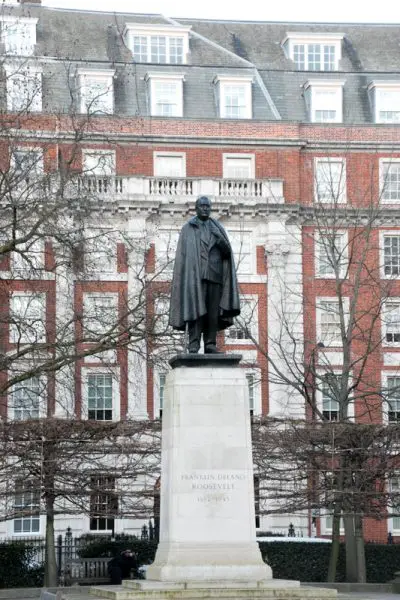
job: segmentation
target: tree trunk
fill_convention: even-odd
[[[365,548],[363,532],[363,523],[361,515],[355,515],[355,538],[356,542],[357,562],[357,583],[366,583],[366,571]]]
[[[341,511],[339,506],[335,505],[333,514],[332,519],[332,542],[329,563],[327,581],[333,583],[336,579],[336,573],[340,547],[340,523]]]
[[[45,570],[44,583],[45,587],[57,587],[57,574],[56,551],[54,536],[54,498],[46,498],[46,524],[45,547]]]
[[[357,582],[357,549],[356,545],[354,515],[349,515],[349,514],[343,517],[345,534],[346,562],[346,582],[353,583]]]

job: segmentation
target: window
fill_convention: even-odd
[[[173,177],[184,178],[186,175],[186,153],[170,153],[154,152],[153,158],[154,162],[154,175],[157,177]]]
[[[251,253],[252,244],[251,231],[230,231],[228,233],[234,257],[236,270],[239,275],[252,273],[254,269],[253,270],[252,251]]]
[[[36,42],[36,25],[39,20],[35,18],[17,17],[1,15],[1,40],[5,47],[6,54],[28,56],[33,55]]]
[[[126,43],[131,50],[135,62],[145,63],[166,64],[186,64],[189,50],[189,35],[190,27],[180,27],[165,25],[142,25],[133,23],[125,25],[124,38]]]
[[[338,276],[342,278],[346,276],[347,266],[347,232],[319,232],[316,238],[316,275],[319,277],[328,278],[335,277],[335,269],[337,270]]]
[[[368,88],[373,108],[373,114],[375,123],[400,123],[400,86],[399,82],[382,82],[371,82]]]
[[[87,386],[88,402],[87,400],[88,412],[88,420],[110,421],[113,420],[113,402],[112,375],[110,374],[94,373],[92,374],[88,374]]]
[[[231,155],[223,154],[223,177],[227,179],[254,179],[255,173],[255,159],[254,155],[247,155],[235,154]]]
[[[25,479],[18,479],[15,484],[14,509],[18,517],[14,518],[13,527],[15,534],[30,534],[39,533],[40,529],[40,488],[38,482]]]
[[[113,79],[115,71],[107,70],[98,70],[94,71],[81,69],[78,69],[77,73],[79,82],[80,112],[94,114],[112,114],[114,109],[114,102]]]
[[[118,298],[117,294],[109,293],[88,293],[84,295],[84,327],[86,336],[91,337],[92,335],[96,339],[100,336],[114,330],[117,323],[118,313]]]
[[[294,61],[297,69],[303,71],[337,71],[341,57],[341,44],[344,34],[328,33],[321,35],[321,33],[295,33],[287,33],[285,38],[282,43],[284,49],[288,57]]]
[[[43,413],[45,408],[46,392],[46,387],[44,379],[38,376],[34,376],[15,385],[10,396],[11,406],[9,406],[10,412],[14,420],[21,420],[38,419],[41,413]]]
[[[14,112],[38,112],[42,110],[42,73],[40,67],[26,66],[17,67],[13,68],[9,65],[5,65],[6,77],[7,105],[7,110]]]
[[[117,245],[114,232],[106,229],[95,229],[86,231],[85,242],[85,248],[84,261],[85,271],[100,274],[104,274],[115,273],[117,269]]]
[[[242,119],[252,119],[252,78],[241,77],[235,78],[227,76],[217,76],[215,82],[219,87],[219,115],[221,118]]]
[[[383,269],[385,277],[391,277],[396,278],[400,277],[400,233],[398,234],[388,234],[383,235]]]
[[[328,123],[340,123],[343,119],[343,91],[344,81],[322,80],[309,80],[305,86],[305,97],[309,110],[309,117],[311,122]]]
[[[10,343],[42,343],[46,341],[45,311],[46,305],[46,295],[41,293],[16,292],[11,294],[10,305]]]
[[[380,172],[381,194],[381,201],[384,203],[396,203],[400,202],[400,160],[391,159],[389,160],[380,160]]]
[[[164,334],[168,331],[169,317],[169,307],[170,303],[169,296],[166,295],[162,296],[161,295],[155,298],[154,305],[154,323],[153,332],[156,334]]]
[[[12,254],[12,269],[19,271],[24,271],[29,273],[29,276],[41,275],[44,265],[44,241],[42,238],[38,239],[33,237],[28,241],[23,243],[17,244],[18,251],[14,251]],[[16,235],[18,236],[23,236],[22,231]]]
[[[116,162],[115,151],[109,150],[93,150],[85,149],[83,152],[83,172],[89,175],[110,176],[115,174],[116,167],[115,164]]]
[[[91,477],[90,484],[91,488],[90,499],[90,531],[110,531],[114,532],[114,521],[118,511],[118,497],[115,491],[115,477],[103,475],[96,475]]]
[[[315,183],[314,187],[315,201],[322,203],[346,203],[346,166],[345,159],[337,158],[315,158]]]
[[[387,387],[386,391],[387,403],[387,411],[388,419],[389,423],[400,422],[400,377],[396,376],[387,376]]]
[[[390,503],[392,510],[392,530],[400,530],[400,475],[395,476],[393,475],[389,480],[388,484],[390,496]]]
[[[160,373],[159,376],[159,415],[161,419],[164,406],[164,399],[166,380],[166,373]]]
[[[252,338],[257,338],[258,326],[258,308],[256,299],[247,297],[241,297],[241,315],[235,318],[233,326],[225,330],[225,343],[230,344],[252,344]]]
[[[318,333],[317,338],[326,346],[342,346],[342,339],[340,321],[340,311],[339,302],[336,298],[322,299],[320,297],[317,301],[317,321]],[[346,322],[348,313],[348,299],[343,297],[343,316]]]
[[[38,190],[38,186],[43,182],[43,148],[23,147],[25,148],[17,148],[13,149],[10,159],[10,175],[12,178],[14,186],[18,193],[24,192],[33,192]]]
[[[337,421],[339,416],[339,403],[337,399],[340,387],[340,381],[339,376],[331,373],[322,378],[321,388],[322,412],[324,419],[331,421]]]
[[[172,75],[163,74],[162,76],[155,74],[148,74],[147,77],[150,87],[150,111],[152,116],[179,117],[183,116],[183,85],[184,75]]]
[[[391,345],[400,345],[400,299],[389,299],[384,304],[382,314],[383,336],[383,343]]]
[[[249,402],[250,415],[253,416],[254,412],[255,403],[254,400],[254,375],[252,374],[246,374],[246,379],[248,388]]]
[[[156,241],[156,272],[168,279],[171,277],[173,269],[177,245],[179,236],[179,232],[175,231],[164,231],[166,230],[157,232]]]

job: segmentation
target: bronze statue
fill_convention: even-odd
[[[181,230],[176,253],[171,291],[169,324],[176,330],[188,330],[188,353],[199,353],[201,334],[203,334],[204,352],[208,354],[218,353],[216,345],[216,332],[232,325],[234,317],[240,314],[239,294],[232,250],[228,237],[222,225],[217,221],[210,217],[211,203],[207,197],[202,196],[196,200],[196,216],[190,219]]]

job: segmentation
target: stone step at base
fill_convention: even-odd
[[[106,586],[91,588],[91,596],[101,599],[118,600],[245,600],[337,600],[337,591],[332,589],[293,586],[285,587],[281,585],[275,586],[271,585],[257,587],[253,585],[237,587],[233,586],[201,588],[197,587],[189,588],[183,584],[161,584],[151,586],[147,585],[144,589],[122,586]]]

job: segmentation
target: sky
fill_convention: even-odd
[[[148,0],[144,2],[135,0],[42,0],[42,5],[57,7],[108,11],[145,13],[160,13],[172,17],[193,17],[211,19],[251,20],[270,21],[342,22],[351,22],[400,23],[400,2],[393,0],[380,0],[376,2],[365,0],[336,0],[332,2],[324,2],[320,0],[284,0],[280,2],[269,2],[265,0],[202,0],[199,4],[190,0]]]

